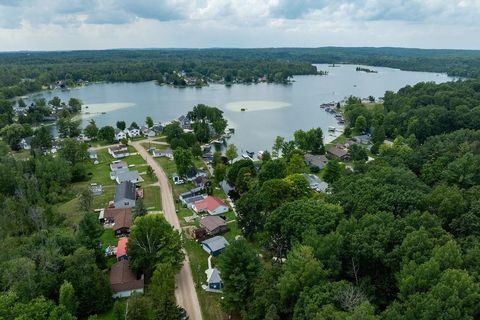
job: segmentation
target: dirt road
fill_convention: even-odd
[[[194,284],[188,256],[185,251],[185,260],[182,268],[176,277],[176,288],[175,293],[177,304],[186,310],[191,320],[202,320],[201,310]],[[181,232],[180,224],[176,214],[174,201],[172,191],[169,183],[168,178],[163,170],[150,154],[142,147],[140,143],[145,141],[130,142],[130,143],[152,168],[157,177],[159,182],[163,209],[166,220],[177,230]]]

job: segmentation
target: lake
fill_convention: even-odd
[[[327,127],[332,126],[342,129],[331,115],[318,106],[325,102],[340,101],[351,95],[363,98],[370,96],[382,97],[386,90],[396,91],[406,85],[411,85],[424,81],[445,82],[455,79],[443,74],[403,71],[396,69],[364,66],[379,72],[375,73],[360,72],[355,70],[358,65],[339,65],[333,68],[325,64],[316,65],[319,70],[325,70],[330,73],[326,76],[296,76],[293,83],[287,85],[262,83],[258,84],[225,86],[220,84],[214,84],[201,88],[176,88],[168,86],[158,86],[153,82],[131,83],[100,83],[66,91],[58,90],[46,91],[32,95],[31,98],[44,97],[48,100],[57,95],[65,101],[72,97],[80,98],[92,114],[82,116],[82,126],[86,125],[90,119],[94,119],[98,126],[111,125],[115,127],[116,121],[123,120],[129,125],[133,120],[141,126],[149,114],[156,122],[170,121],[191,110],[194,105],[201,103],[217,107],[224,111],[230,126],[237,130],[229,141],[236,144],[240,152],[270,149],[276,136],[280,135],[288,139],[292,138],[294,130],[322,127],[327,141],[334,138],[327,133]],[[246,112],[241,112],[240,108],[246,108]],[[102,111],[107,114],[93,114]]]

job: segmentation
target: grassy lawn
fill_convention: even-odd
[[[113,311],[113,307],[110,311],[103,314],[97,315],[96,318],[98,320],[115,320],[115,317]]]
[[[144,206],[150,210],[162,210],[162,204],[160,191],[160,187],[156,186],[149,186],[144,188]]]
[[[118,241],[118,240],[114,233],[113,229],[105,229],[100,239],[102,243],[103,247],[114,246],[116,246]]]
[[[187,239],[184,245],[189,257],[193,277],[200,305],[201,305],[202,313],[204,319],[224,319],[226,316],[221,309],[220,304],[221,294],[213,293],[208,293],[203,290],[201,286],[202,283],[206,283],[206,276],[205,271],[208,267],[208,255],[197,242],[189,239]],[[211,262],[215,265],[215,259]]]

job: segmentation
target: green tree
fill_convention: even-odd
[[[10,147],[13,150],[19,150],[20,148],[20,143],[21,139],[25,137],[25,131],[24,127],[20,124],[13,124],[3,127],[0,131],[0,135],[3,139]]]
[[[61,99],[57,96],[56,96],[52,98],[48,103],[53,106],[58,107],[61,105]]]
[[[153,119],[149,116],[147,116],[145,122],[147,127],[149,128],[153,127],[154,123]]]
[[[148,295],[154,303],[153,308],[154,319],[178,320],[182,319],[178,308],[177,307],[175,297],[175,270],[167,263],[163,263],[158,265],[157,265],[153,274],[149,288]]]
[[[304,173],[307,172],[307,167],[304,160],[303,156],[299,154],[295,154],[293,155],[292,155],[288,163],[287,167],[287,171],[289,175],[296,174]]]
[[[355,144],[349,148],[349,152],[352,160],[364,162],[368,160],[368,154],[365,148],[359,145]]]
[[[287,165],[283,159],[275,159],[262,164],[262,165],[258,173],[258,181],[261,186],[265,181],[273,179],[284,179],[287,175]]]
[[[238,156],[237,147],[233,144],[229,144],[226,151],[225,152],[226,157],[230,160],[230,162],[237,158]]]
[[[59,156],[63,159],[70,163],[71,165],[75,165],[88,159],[88,150],[87,152],[88,146],[84,143],[82,143],[70,138],[66,138],[60,143],[61,147],[59,151]]]
[[[52,143],[53,137],[50,131],[47,127],[43,126],[41,127],[35,131],[34,136],[32,140],[32,148],[36,149],[40,149],[44,150],[49,149],[52,147]]]
[[[336,181],[340,178],[342,170],[340,165],[338,161],[331,159],[333,160],[329,160],[324,169],[323,178],[326,182],[331,183],[335,182]]]
[[[98,217],[96,213],[86,212],[83,216],[79,224],[79,228],[77,233],[77,237],[80,243],[88,249],[92,249],[96,250],[99,246],[100,242],[100,238],[104,231],[102,225],[98,221]]]
[[[127,311],[125,316],[125,320],[148,320],[152,319],[152,304],[151,300],[147,297],[140,294],[134,293],[128,298],[127,305]]]
[[[134,209],[133,210],[134,218],[140,217],[146,215],[148,212],[144,204],[143,198],[142,200],[141,198],[136,200]]]
[[[81,132],[80,125],[80,120],[75,120],[71,117],[67,115],[68,116],[61,116],[57,122],[58,132],[59,132],[61,137],[65,138],[70,137],[70,138],[78,136]]]
[[[115,141],[115,129],[111,126],[103,126],[98,132],[98,139],[103,140],[107,142],[112,143]]]
[[[139,128],[138,124],[134,121],[130,124],[130,127],[128,128],[133,129],[139,129]]]
[[[214,168],[214,172],[215,182],[218,183],[219,183],[225,179],[227,170],[227,166],[221,163],[218,163]]]
[[[279,157],[279,156],[282,151],[285,140],[283,137],[279,136],[277,136],[275,140],[274,144],[272,148],[272,157],[275,158]]]
[[[79,201],[79,209],[83,211],[84,212],[90,212],[92,208],[93,200],[93,195],[91,191],[87,188],[85,189],[84,189],[80,192]]]
[[[193,156],[190,150],[182,148],[177,148],[173,153],[174,159],[179,176],[185,176],[189,170],[193,167],[194,167]]]
[[[77,304],[74,287],[73,286],[70,282],[66,281],[64,281],[60,288],[59,295],[59,305],[63,305],[68,312],[73,315],[77,314],[76,313],[77,308]]]
[[[357,117],[355,121],[355,130],[360,133],[365,133],[368,128],[367,126],[367,122],[366,118],[362,115],[361,115]]]
[[[116,123],[116,127],[120,130],[122,131],[126,129],[126,125],[125,121],[117,121]]]
[[[78,315],[84,317],[93,314],[99,314],[111,309],[112,301],[112,293],[110,287],[109,281],[106,274],[99,269],[95,263],[95,259],[94,252],[81,247],[71,255],[65,258],[65,270],[62,275],[64,279],[73,285],[77,299],[78,305],[77,311]]]
[[[96,139],[99,132],[99,130],[94,120],[92,118],[89,122],[89,124],[85,127],[84,132],[87,137],[91,139]]]
[[[131,231],[127,247],[129,254],[131,268],[136,271],[140,271],[144,273],[146,278],[150,279],[156,265],[160,263],[169,263],[174,271],[178,271],[182,265],[184,256],[181,247],[180,235],[170,226],[163,216],[157,215],[147,215],[136,219]]]
[[[73,112],[79,112],[81,110],[82,102],[80,99],[74,98],[70,98],[68,102],[69,107],[70,107]]]
[[[224,298],[221,305],[228,311],[242,311],[253,292],[254,288],[255,279],[260,269],[260,262],[254,249],[244,240],[237,240],[230,244],[221,255],[219,263],[219,267],[224,284]]]

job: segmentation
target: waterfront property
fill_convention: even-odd
[[[347,150],[334,146],[335,147],[331,147],[328,151],[328,154],[334,158],[341,161],[347,161],[350,159],[350,155]]]
[[[327,163],[328,161],[327,157],[324,155],[315,155],[308,153],[307,152],[304,156],[304,160],[307,166],[312,167],[316,167],[320,169],[323,169]]]

